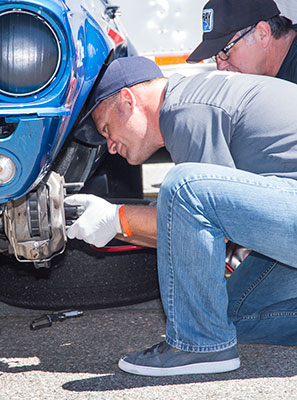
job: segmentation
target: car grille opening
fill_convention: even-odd
[[[18,125],[17,123],[6,123],[4,117],[0,117],[0,139],[3,139],[8,137],[12,135],[16,129]]]

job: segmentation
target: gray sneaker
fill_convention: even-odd
[[[146,350],[129,354],[121,358],[118,364],[119,368],[126,372],[139,375],[154,376],[167,376],[189,374],[200,374],[219,373],[231,371],[240,367],[240,360],[236,346],[217,352],[195,353],[182,351],[171,347],[164,341]]]

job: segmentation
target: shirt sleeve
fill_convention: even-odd
[[[232,122],[230,116],[221,108],[204,104],[192,104],[185,104],[173,107],[160,115],[160,126],[164,139],[166,147],[175,163],[192,162],[197,162],[221,165],[236,168],[229,148],[232,137]]]

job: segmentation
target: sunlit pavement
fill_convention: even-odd
[[[242,367],[238,370],[227,374],[185,376],[162,378],[154,378],[129,375],[120,371],[117,366],[117,361],[122,354],[147,347],[163,339],[165,330],[164,316],[159,301],[156,300],[138,305],[111,309],[87,311],[82,317],[55,323],[52,327],[34,331],[28,329],[31,321],[42,314],[42,311],[13,308],[0,302],[0,323],[1,327],[0,346],[0,400],[24,399],[33,400],[58,399],[156,399],[219,399],[250,400],[267,399],[296,399],[297,371],[296,363],[297,347],[286,347],[255,345],[239,345]]]

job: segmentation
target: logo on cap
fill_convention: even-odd
[[[204,9],[202,15],[203,28],[203,32],[211,32],[213,29],[213,16],[214,10],[212,9]]]

